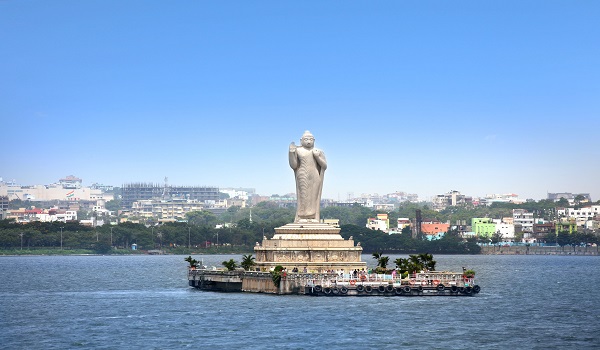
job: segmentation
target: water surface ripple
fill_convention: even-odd
[[[195,348],[229,349],[233,348],[256,349],[272,348],[287,349],[327,348],[332,349],[395,349],[402,348],[459,349],[485,348],[546,349],[550,348],[581,349],[600,347],[600,314],[597,310],[600,300],[600,258],[586,256],[436,256],[438,270],[459,270],[464,266],[475,269],[482,292],[474,297],[430,297],[422,298],[390,297],[338,297],[276,296],[263,294],[202,292],[187,286],[185,256],[53,256],[49,257],[0,257],[0,349],[66,349],[75,348],[108,349],[135,348],[156,349]],[[237,255],[194,256],[206,264],[218,266],[223,260],[241,260]],[[364,254],[362,259],[372,265],[375,260]],[[404,256],[389,256],[391,261]]]

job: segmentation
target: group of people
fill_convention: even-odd
[[[337,275],[341,278],[353,279],[357,280],[359,279],[363,279],[375,272],[371,269],[367,270],[361,268],[360,270],[356,269],[347,273],[343,269],[339,270],[327,270],[324,272],[318,272],[320,273],[324,273],[332,275]],[[294,267],[291,271],[291,273],[309,273],[307,267],[303,267],[302,272],[298,267]],[[392,278],[395,278],[396,270],[392,270]],[[286,273],[288,272],[287,268],[283,268],[282,272]],[[311,271],[312,274],[315,271]],[[273,270],[273,268],[270,269]]]
[[[293,273],[299,273],[299,269],[296,267],[295,266],[292,270]],[[307,267],[304,267],[303,269],[303,273],[307,273]]]
[[[357,279],[361,277],[362,276],[366,276],[371,273],[371,270],[367,271],[363,268],[360,270],[356,269],[347,273],[343,270],[343,269],[339,271],[333,270],[327,270],[326,273],[329,274],[333,274],[338,275],[342,278],[350,278]]]
[[[365,275],[365,276],[371,273],[371,270],[367,271],[363,268],[360,270],[356,269],[347,273],[342,269],[340,270],[327,270],[323,273],[329,274],[333,274],[338,275],[343,278],[353,278],[357,279],[361,276]],[[293,273],[299,273],[301,272],[299,268],[298,267],[294,267],[291,271]],[[302,272],[303,273],[308,273],[308,271],[307,267],[303,267]],[[282,272],[288,272],[287,268],[283,268]],[[321,273],[320,270],[319,273]]]

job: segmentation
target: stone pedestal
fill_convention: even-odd
[[[271,239],[264,238],[261,245],[254,246],[256,266],[263,271],[268,271],[279,264],[289,271],[296,267],[300,273],[306,268],[307,272],[323,272],[330,270],[349,272],[355,270],[366,269],[366,263],[361,261],[362,246],[355,246],[352,238],[345,240],[341,237],[339,228],[319,223],[292,223],[275,229],[275,236]]]

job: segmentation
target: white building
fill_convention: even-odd
[[[397,226],[399,231],[402,231],[405,227],[409,227],[411,226],[411,222],[409,218],[398,218],[397,221]]]
[[[218,191],[229,195],[230,200],[231,199],[240,199],[246,201],[247,201],[249,197],[255,193],[255,189],[251,189],[229,188],[222,188]]]
[[[106,193],[99,189],[93,189],[86,187],[73,188],[77,185],[68,185],[72,187],[64,187],[60,184],[42,185],[22,186],[10,183],[0,183],[0,196],[8,196],[10,200],[20,199],[20,200],[43,201],[62,200],[69,201],[86,200],[90,201],[99,200],[109,201],[114,199],[113,194]]]
[[[82,187],[82,180],[72,175],[70,175],[59,180],[59,185],[66,189],[78,189]]]
[[[366,227],[372,230],[380,230],[384,232],[388,232],[386,221],[373,218],[370,218]]]
[[[528,233],[533,233],[533,226],[534,222],[533,213],[529,213],[526,209],[513,209],[513,219],[514,225],[521,225],[523,232]]]
[[[591,219],[595,216],[599,214],[598,210],[600,209],[600,206],[594,206],[590,207],[585,207],[577,209],[573,208],[565,208],[565,215],[570,218],[585,219]]]
[[[154,219],[158,221],[170,221],[185,220],[187,212],[198,211],[202,211],[206,205],[196,200],[178,199],[171,199],[169,200],[144,200],[133,202],[130,216],[148,219]]]
[[[433,205],[433,209],[439,211],[443,210],[450,206],[463,206],[467,205],[472,204],[472,197],[468,197],[462,194],[458,191],[453,190],[445,194],[436,195],[432,199]]]
[[[586,228],[591,229],[593,228],[593,222],[594,218],[600,215],[600,205],[593,205],[593,206],[578,208],[579,209],[571,208],[565,208],[563,212],[561,212],[563,216],[569,219],[575,219],[577,226]]]
[[[389,218],[387,214],[381,213],[379,215],[378,213],[376,218],[369,218],[367,222],[366,227],[372,230],[380,230],[387,233],[389,230]]]
[[[513,224],[511,223],[502,222],[501,220],[493,220],[496,225],[496,232],[501,234],[502,236],[502,241],[505,242],[509,242],[514,241],[515,235],[515,229]]]
[[[489,206],[490,205],[494,203],[511,203],[520,204],[525,202],[525,200],[519,199],[517,194],[510,193],[506,194],[487,194],[484,200],[485,204]]]
[[[45,209],[37,209],[39,208],[28,209],[22,208],[17,210],[9,210],[7,213],[7,218],[13,219],[18,223],[24,223],[40,221],[43,222],[58,222],[77,221],[77,212],[73,210]]]
[[[36,216],[39,221],[48,222],[52,222],[56,221],[58,222],[77,221],[77,212],[69,210],[65,211],[55,211],[51,210],[46,213],[38,214]]]
[[[390,203],[381,203],[377,204],[373,204],[373,208],[374,210],[383,211],[389,212],[394,210],[395,208],[394,204]]]

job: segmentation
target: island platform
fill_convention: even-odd
[[[290,273],[284,272],[275,277],[271,272],[235,271],[230,271],[211,269],[190,269],[188,273],[189,286],[197,288],[201,290],[227,292],[248,292],[287,295],[336,296],[472,296],[479,293],[481,289],[475,282],[474,276],[467,276],[462,273],[440,271],[415,273],[403,278],[385,274],[361,274],[357,275],[328,273]]]

